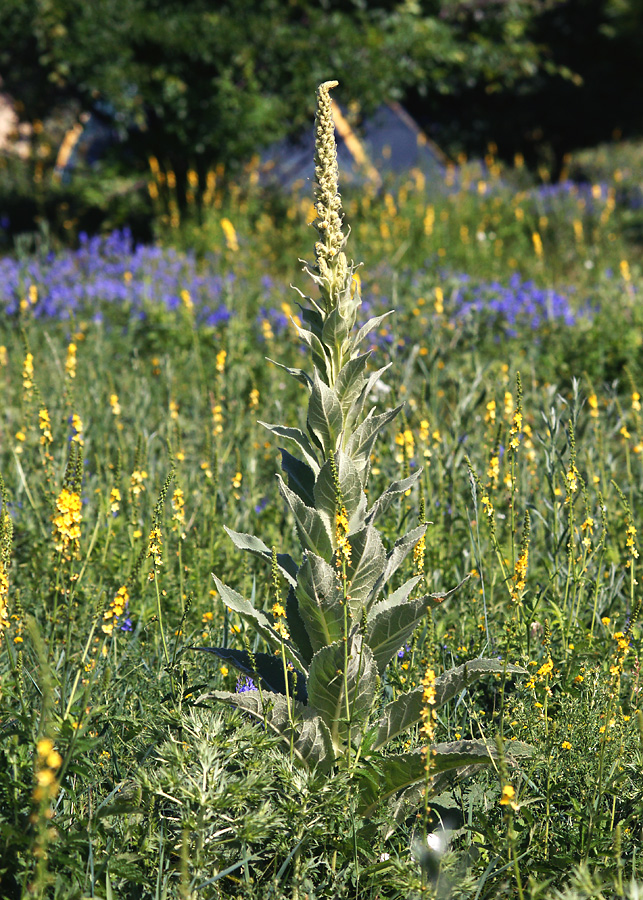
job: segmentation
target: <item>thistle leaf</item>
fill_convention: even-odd
[[[272,551],[265,545],[261,539],[255,536],[245,533],[236,532],[224,525],[225,530],[237,548],[251,553],[256,556],[265,560],[270,564],[272,563]],[[287,554],[277,554],[277,563],[282,574],[293,587],[296,583],[297,563]]]
[[[332,389],[320,379],[319,374],[314,370],[313,386],[309,400],[307,421],[308,429],[318,442],[326,457],[337,449],[338,440],[343,426],[343,418],[341,406]]]
[[[523,667],[504,664],[498,660],[480,658],[467,662],[444,673],[435,679],[435,708],[438,709],[467,687],[485,675],[506,673],[508,675],[529,674]],[[423,705],[423,688],[421,687],[403,695],[385,707],[378,725],[377,735],[372,749],[378,749],[392,739],[403,733],[412,726],[420,722]]]
[[[305,463],[293,456],[286,449],[281,449],[282,461],[282,468],[288,477],[288,485],[300,498],[305,504],[311,507],[315,506],[314,492],[315,482],[315,474],[311,468]]]
[[[323,773],[329,772],[334,761],[334,752],[329,730],[319,715],[297,701],[290,701],[293,720],[291,725],[287,699],[282,695],[268,692],[248,691],[238,694],[222,691],[213,691],[199,697],[197,702],[214,699],[222,702],[248,713],[257,721],[263,723],[276,734],[282,736],[286,744],[290,748],[291,736],[294,731],[293,750],[300,762],[308,769],[317,767]]]
[[[314,509],[308,506],[292,491],[286,486],[281,477],[277,476],[280,491],[294,516],[297,530],[300,541],[305,550],[309,550],[328,560],[331,558],[333,551],[331,534],[321,515]]]
[[[330,729],[334,747],[339,751],[342,744],[355,737],[360,725],[367,719],[375,698],[377,683],[377,674],[370,648],[362,642],[361,636],[354,634],[348,645],[342,640],[323,648],[316,653],[311,663],[308,682],[309,707],[319,712]],[[351,736],[347,719],[347,704],[350,717]],[[348,652],[348,664],[345,668],[345,656]]]
[[[274,434],[281,437],[285,437],[295,442],[299,447],[304,456],[305,460],[317,476],[320,466],[317,458],[317,454],[308,436],[298,428],[274,425],[259,421],[260,424]]]
[[[299,612],[304,624],[312,649],[316,651],[335,642],[340,641],[344,633],[344,614],[343,595],[338,582],[335,570],[324,560],[312,553],[308,553],[297,575],[297,586],[295,591],[299,605]]]
[[[213,654],[223,661],[229,663],[244,674],[251,677],[255,680],[260,679],[264,688],[269,691],[280,694],[286,695],[286,681],[284,675],[284,668],[282,659],[271,654],[263,653],[255,653],[251,654],[247,651],[227,648],[195,647],[189,649]],[[297,670],[288,670],[288,688],[290,697],[305,703],[307,699],[306,678],[305,674]]]

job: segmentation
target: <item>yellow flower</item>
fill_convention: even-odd
[[[56,513],[52,518],[54,529],[54,540],[56,550],[66,555],[71,546],[77,549],[80,537],[80,524],[82,520],[82,505],[80,495],[63,487],[56,501]]]
[[[596,394],[594,392],[588,396],[588,402],[590,409],[590,417],[597,418],[599,414],[598,411],[598,402]]]
[[[53,436],[51,430],[51,424],[49,414],[47,409],[43,407],[39,412],[39,427],[42,432],[40,443],[46,447],[53,441]]]
[[[115,514],[119,511],[121,499],[121,495],[120,491],[117,487],[113,487],[110,492],[110,512]]]
[[[518,806],[515,802],[515,790],[512,785],[507,784],[503,786],[502,793],[500,800],[500,804],[504,806],[510,806],[513,810],[517,810]]]
[[[116,393],[111,393],[109,398],[109,402],[111,407],[112,414],[115,416],[121,415],[121,409],[118,396]]]
[[[561,748],[566,750],[570,750],[572,747],[571,743],[568,741],[563,741],[561,744]]]
[[[221,226],[225,236],[227,248],[233,252],[237,252],[239,249],[239,245],[235,229],[231,221],[227,218],[223,218],[221,221]]]
[[[68,345],[65,366],[66,372],[70,379],[74,379],[76,376],[77,361],[76,356],[77,346],[73,342]]]
[[[216,371],[219,373],[223,373],[224,371],[227,354],[226,350],[222,350],[217,353],[216,358]]]

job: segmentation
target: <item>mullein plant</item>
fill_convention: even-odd
[[[226,529],[236,547],[263,559],[272,569],[272,618],[214,576],[223,603],[249,624],[267,645],[269,652],[202,647],[249,676],[241,692],[212,691],[200,698],[221,700],[249,714],[282,737],[294,761],[327,774],[341,766],[352,772],[359,787],[361,812],[372,812],[380,802],[412,788],[430,794],[443,787],[447,775],[469,773],[473,768],[490,762],[496,750],[485,740],[460,740],[404,753],[386,753],[387,744],[423,721],[424,688],[420,686],[382,707],[382,684],[388,665],[432,607],[438,606],[448,594],[417,594],[423,577],[418,573],[393,590],[390,583],[409,554],[424,539],[426,523],[400,536],[388,550],[375,524],[389,507],[417,485],[421,470],[392,484],[369,506],[367,492],[371,456],[378,434],[401,412],[401,406],[378,414],[366,407],[368,396],[387,367],[369,372],[370,349],[362,349],[366,339],[386,316],[378,316],[356,328],[361,298],[356,266],[347,262],[330,92],[337,82],[322,83],[317,92],[315,174],[316,226],[315,262],[303,267],[318,288],[319,299],[300,295],[301,325],[297,330],[312,356],[312,374],[300,369],[286,369],[309,390],[306,429],[263,423],[276,436],[289,440],[297,455],[281,449],[284,478],[278,476],[280,491],[292,515],[300,545],[299,560],[266,545],[260,538]],[[435,677],[433,711],[438,709],[476,678],[488,673],[515,674],[525,670],[495,659],[477,659]],[[289,585],[285,602],[278,591],[282,579]],[[511,745],[516,755],[527,748]]]

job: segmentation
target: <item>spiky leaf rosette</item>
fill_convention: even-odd
[[[259,537],[226,530],[237,547],[264,560],[289,584],[285,610],[287,634],[247,600],[214,577],[223,602],[258,633],[273,655],[202,647],[254,677],[258,689],[238,694],[218,691],[204,695],[245,710],[281,736],[301,765],[330,770],[335,763],[350,761],[352,748],[360,744],[362,765],[375,764],[385,775],[381,796],[392,796],[426,775],[414,756],[382,756],[386,743],[422,720],[422,691],[412,691],[386,707],[378,718],[373,716],[388,663],[432,607],[444,602],[447,593],[413,596],[421,578],[413,576],[391,591],[393,578],[427,530],[423,524],[402,535],[388,548],[375,523],[390,505],[415,486],[421,471],[391,485],[369,505],[366,494],[371,456],[379,434],[400,412],[400,407],[376,414],[367,399],[386,368],[369,372],[370,349],[362,352],[362,343],[384,317],[379,316],[356,328],[361,299],[354,265],[347,263],[330,91],[336,82],[321,84],[317,96],[315,174],[316,226],[315,262],[304,266],[319,291],[317,299],[300,294],[302,326],[298,332],[310,350],[313,371],[287,369],[309,392],[305,429],[294,426],[263,423],[272,433],[289,441],[290,450],[283,449],[279,489],[294,520],[301,551],[294,556],[274,553]],[[436,777],[448,771],[466,773],[490,760],[489,742],[469,741],[432,747],[432,768]],[[493,660],[477,660],[436,678],[436,708],[484,674],[514,675],[525,670]],[[371,777],[363,779],[363,808],[370,809],[379,799]],[[275,652],[282,659],[283,673],[279,677],[275,669]]]

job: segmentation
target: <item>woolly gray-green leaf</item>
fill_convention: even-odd
[[[360,805],[360,812],[367,817],[373,814],[380,803],[408,787],[426,778],[426,757],[420,749],[412,752],[382,757],[377,762],[378,782],[376,786],[371,783],[364,783]],[[464,767],[486,765],[497,756],[495,748],[481,741],[461,741],[430,745],[430,776],[435,775]]]
[[[302,369],[289,367],[266,356],[267,361],[286,372],[306,387],[310,389],[312,388],[312,380],[308,374]]]
[[[385,566],[381,576],[375,585],[368,599],[368,606],[370,607],[376,599],[380,592],[406,558],[408,554],[425,534],[427,526],[426,524],[422,524],[409,532],[397,540],[389,553],[387,554]]]
[[[302,340],[306,343],[311,350],[314,364],[320,371],[324,372],[330,381],[331,373],[330,363],[324,349],[323,345],[318,337],[313,332],[296,325],[298,334]]]
[[[367,502],[361,483],[353,462],[346,454],[338,450],[335,459],[335,463],[342,499],[349,521],[349,532],[359,530],[364,524],[363,520]],[[328,460],[323,466],[317,478],[314,488],[314,506],[323,517],[332,531],[334,545],[336,502],[336,489],[333,477],[331,460]]]
[[[315,486],[315,474],[311,468],[305,463],[290,454],[289,452],[282,448],[281,450],[282,458],[282,470],[288,475],[288,485],[300,498],[305,504],[311,507],[315,506],[314,490]]]
[[[371,410],[368,415],[350,436],[346,443],[345,451],[355,462],[357,468],[361,471],[368,467],[373,448],[379,434],[384,427],[397,416],[404,406],[400,406],[375,416]]]
[[[348,590],[351,600],[351,608],[353,612],[365,603],[369,595],[382,576],[386,566],[386,553],[380,535],[374,527],[369,525],[349,537],[349,542],[351,549],[351,556],[350,563],[347,568]]]
[[[260,538],[246,533],[237,532],[224,525],[225,530],[237,548],[243,550],[261,558],[271,564],[272,560],[272,551],[264,543]],[[294,586],[296,582],[297,565],[293,559],[287,554],[277,554],[277,560],[280,571],[289,583]]]
[[[338,439],[343,427],[343,418],[341,406],[332,389],[320,379],[319,375],[315,370],[313,384],[308,406],[307,424],[310,432],[316,438],[326,457],[337,448]]]
[[[213,691],[199,697],[197,702],[215,699],[248,713],[259,722],[264,723],[276,734],[282,736],[286,745],[290,747],[291,731],[294,730],[293,751],[302,764],[308,768],[318,767],[321,772],[327,773],[331,768],[334,761],[334,753],[329,730],[320,716],[298,701],[289,701],[294,721],[294,729],[291,724],[287,699],[282,695],[269,692],[249,691],[241,693],[234,693],[222,691]]]
[[[356,736],[362,723],[366,721],[374,701],[377,687],[377,674],[370,648],[362,642],[361,636],[355,635],[348,641],[348,649],[344,640],[338,641],[318,651],[311,662],[307,685],[309,707],[319,712],[328,726],[336,751],[340,751],[342,744]],[[351,734],[349,739],[349,723],[347,719],[347,696],[350,719]],[[348,665],[345,667],[345,652],[348,652]]]
[[[353,341],[353,347],[357,348],[364,338],[375,329],[386,319],[393,314],[393,309],[381,315],[370,318],[358,331]]]
[[[320,469],[316,451],[313,446],[308,436],[298,428],[274,425],[259,421],[260,424],[274,434],[281,437],[285,437],[295,442],[299,447],[303,455],[306,462],[317,476]]]
[[[333,552],[331,535],[321,515],[314,509],[308,506],[291,490],[286,485],[281,477],[277,476],[280,491],[293,514],[300,542],[305,550],[310,550],[328,561],[331,557]]]
[[[295,592],[299,605],[299,613],[304,623],[311,646],[315,652],[335,642],[340,641],[344,633],[344,609],[342,592],[335,569],[320,557],[309,552],[297,575],[297,585]]]
[[[393,482],[389,486],[372,505],[367,514],[366,519],[366,523],[373,523],[378,515],[385,513],[393,501],[413,487],[421,476],[423,469],[420,468],[411,475],[399,481]]]
[[[385,609],[367,622],[365,640],[373,651],[375,661],[380,675],[383,673],[389,661],[412,634],[416,626],[425,616],[429,607],[441,601],[433,601],[428,595],[417,599],[405,602],[401,601],[396,605]]]
[[[329,314],[324,322],[322,332],[322,342],[332,351],[335,347],[344,348],[349,335],[349,326],[346,320],[342,316],[339,309],[335,308]]]
[[[420,575],[411,577],[385,599],[373,605],[369,611],[368,616],[369,621],[373,620],[376,616],[388,609],[395,607],[406,602],[411,592],[418,583],[422,580],[423,576]]]
[[[528,674],[527,670],[515,665],[506,665],[498,660],[480,658],[469,661],[442,674],[435,679],[435,708],[438,709],[462,691],[469,685],[485,675],[506,673],[507,675]],[[403,733],[412,726],[420,722],[423,705],[423,688],[421,687],[401,696],[384,708],[378,726],[377,736],[373,745],[373,750],[381,747],[389,741]]]
[[[363,373],[371,355],[371,351],[352,359],[343,366],[336,379],[334,389],[345,417],[351,406],[359,396],[366,381]]]
[[[307,668],[299,653],[275,631],[270,621],[264,613],[257,609],[237,592],[220,581],[218,577],[213,574],[213,578],[223,603],[230,609],[237,613],[246,621],[251,624],[260,636],[274,649],[280,649],[283,643],[287,657],[295,664],[305,672]]]

